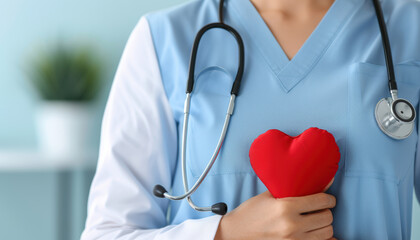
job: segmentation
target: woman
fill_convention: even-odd
[[[330,239],[334,236],[338,239],[410,239],[413,184],[420,197],[420,164],[415,164],[418,138],[417,123],[412,134],[404,140],[394,140],[383,133],[376,123],[374,112],[376,102],[389,95],[382,41],[372,0],[226,0],[224,7],[224,22],[235,28],[242,37],[245,48],[245,69],[233,116],[218,159],[205,180],[191,198],[200,206],[209,206],[217,202],[225,202],[232,211],[223,216],[194,211],[186,201],[171,201],[154,197],[152,193],[155,183],[171,188],[171,195],[184,194],[180,161],[185,91],[190,53],[195,35],[201,27],[218,19],[218,0],[197,0],[171,9],[148,14],[140,19],[128,42],[115,77],[103,120],[100,158],[90,194],[88,219],[81,239]],[[249,162],[248,151],[253,140],[268,129],[279,129],[292,136],[298,135],[309,127],[319,127],[333,134],[340,149],[341,158],[334,182],[327,192],[295,198],[274,199],[255,174]],[[230,91],[238,63],[238,49],[234,39],[227,31],[211,30],[205,34],[198,49],[194,91],[192,95],[186,155],[188,183],[192,186],[206,166],[219,137],[230,96]],[[389,32],[400,98],[408,99],[418,111],[420,83],[420,3],[413,0],[385,0],[381,3]]]

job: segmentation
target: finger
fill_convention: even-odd
[[[311,231],[306,233],[304,239],[331,239],[333,236],[333,229],[332,225],[330,225],[325,227]]]
[[[333,220],[333,216],[331,210],[329,209],[325,209],[315,213],[310,213],[305,215],[301,215],[301,217],[302,227],[305,232],[307,232],[325,227],[332,224]]]
[[[332,178],[332,179],[324,189],[322,192],[325,192],[327,189],[328,191],[328,189],[332,184],[334,181],[335,177]]]
[[[335,207],[336,203],[336,200],[334,196],[330,194],[322,193],[318,193],[316,194],[300,197],[295,197],[294,200],[296,203],[295,205],[296,209],[299,213],[303,213]]]

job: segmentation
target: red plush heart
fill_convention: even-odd
[[[332,134],[325,130],[314,128],[309,128],[296,137],[292,137],[276,129],[269,130],[255,139],[251,146],[249,154],[252,167],[258,176],[275,198],[292,197],[303,196],[322,192],[335,175],[340,157],[339,149]]]

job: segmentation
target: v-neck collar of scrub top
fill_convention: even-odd
[[[294,87],[305,77],[321,58],[336,37],[338,33],[349,18],[351,14],[355,12],[357,6],[359,6],[366,0],[336,0],[329,9],[318,25],[293,58],[290,61],[287,56],[262,18],[250,0],[231,0],[230,2],[233,8],[234,13],[231,15],[234,21],[238,21],[243,26],[241,26],[249,36],[253,44],[257,46],[274,74],[280,82],[285,92],[288,92]]]

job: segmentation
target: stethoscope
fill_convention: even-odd
[[[184,117],[182,137],[182,148],[181,150],[183,182],[185,193],[178,196],[171,196],[162,185],[156,185],[153,190],[155,196],[161,198],[166,198],[172,200],[181,200],[186,198],[191,207],[198,211],[210,211],[216,214],[223,215],[227,213],[227,205],[222,202],[214,204],[209,207],[199,207],[195,205],[191,198],[191,196],[201,184],[211,169],[217,158],[226,135],[230,120],[234,110],[235,100],[239,92],[244,68],[244,47],[242,39],[238,32],[233,28],[223,22],[223,12],[224,0],[220,0],[219,5],[219,22],[209,24],[200,29],[195,38],[191,54],[186,92],[186,97],[184,105]],[[186,144],[191,96],[194,84],[194,75],[197,52],[200,41],[205,32],[216,27],[228,31],[236,39],[239,50],[239,64],[236,76],[231,91],[231,95],[223,127],[216,147],[210,160],[201,175],[190,190],[188,184],[186,170]],[[411,103],[407,100],[398,98],[397,93],[397,87],[388,35],[381,7],[378,0],[373,0],[374,6],[380,29],[386,63],[388,78],[388,85],[391,96],[380,100],[377,104],[375,110],[375,117],[379,127],[385,134],[394,139],[405,139],[412,133],[414,126],[414,121],[416,114],[415,110]]]

